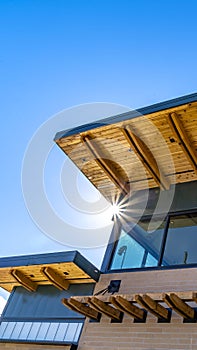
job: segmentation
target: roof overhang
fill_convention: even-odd
[[[45,254],[0,258],[0,286],[11,293],[13,287],[22,286],[30,291],[35,291],[39,285],[53,285],[59,289],[64,290],[68,289],[70,284],[81,283],[91,283],[97,281],[99,277],[99,270],[87,260],[82,255],[76,251],[72,251],[68,252],[62,252]]]
[[[197,94],[194,94],[168,101],[112,117],[66,131],[62,131],[56,134],[55,141],[62,150],[75,164],[80,170],[90,181],[104,196],[109,202],[114,202],[117,197],[141,190],[159,187],[162,190],[168,190],[172,184],[184,183],[197,180]]]

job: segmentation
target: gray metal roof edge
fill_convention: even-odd
[[[27,255],[23,255],[7,257],[0,258],[0,268],[3,267],[7,267],[14,266],[12,267],[18,266],[39,265],[45,263],[51,263],[66,262],[73,261],[77,252],[78,251],[61,251],[63,252],[46,253]]]
[[[74,251],[66,251],[50,253],[27,255],[15,256],[0,258],[0,268],[7,267],[27,266],[32,265],[38,265],[56,263],[73,262],[77,264],[84,272],[88,273],[90,277],[97,281],[99,277],[100,273],[100,271],[91,263],[76,250]]]
[[[86,124],[70,129],[57,132],[54,138],[54,142],[64,137],[66,137],[77,134],[83,132],[88,131],[92,129],[110,124],[116,123],[130,119],[138,117],[141,115],[145,115],[171,108],[190,103],[197,101],[197,93],[193,93],[193,94],[186,95],[176,98],[144,107],[134,110],[118,115],[113,116],[90,123]]]
[[[98,268],[96,267],[88,260],[82,255],[79,253],[77,254],[76,254],[74,262],[82,269],[93,279],[97,282],[99,280],[100,272]]]

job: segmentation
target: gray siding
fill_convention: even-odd
[[[29,292],[22,287],[17,287],[13,292],[10,297],[2,315],[2,319],[4,320],[31,320],[64,319],[68,318],[71,319],[77,319],[75,318],[83,319],[83,316],[74,312],[70,310],[61,303],[61,298],[68,298],[73,295],[91,295],[95,284],[90,284],[76,284],[70,285],[70,288],[66,291],[61,291],[56,288],[52,286],[39,286],[36,293]]]

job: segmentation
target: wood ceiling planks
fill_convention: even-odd
[[[146,115],[124,120],[120,122],[115,122],[116,118],[114,116],[114,124],[108,124],[97,127],[87,131],[56,140],[57,144],[68,156],[92,183],[111,203],[114,197],[124,192],[122,184],[131,191],[136,191],[148,188],[160,187],[164,189],[168,189],[170,184],[182,183],[197,180],[197,102],[193,102],[188,104],[182,105]],[[100,153],[96,154],[98,161],[96,162],[93,155],[87,147],[85,140],[91,139],[98,146]],[[113,176],[119,179],[119,185],[116,184],[103,167],[101,159],[106,159],[112,164],[111,169]],[[132,146],[125,135],[125,130],[129,130],[135,137],[135,141],[139,140],[137,151],[133,150]],[[143,146],[144,160],[140,155],[140,145]]]
[[[36,291],[38,285],[54,285],[58,288],[67,289],[69,284],[78,283],[90,283],[95,281],[86,273],[73,262],[64,262],[66,263],[61,263],[38,265],[20,266],[14,269],[11,267],[0,268],[0,287],[10,292],[16,286],[22,286],[27,289],[31,291]],[[46,272],[46,274],[42,272]]]

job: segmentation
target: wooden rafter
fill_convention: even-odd
[[[100,300],[96,297],[89,297],[88,302],[91,305],[98,311],[106,315],[112,319],[119,320],[121,319],[121,315],[122,315],[121,311],[107,304]]]
[[[113,164],[110,160],[106,159],[105,155],[101,151],[96,143],[96,141],[89,136],[87,135],[82,137],[82,140],[84,144],[88,150],[91,155],[92,156],[93,156],[95,161],[99,166],[105,173],[120,191],[124,193],[125,195],[129,193],[130,189],[130,187],[127,182],[125,182],[122,178],[117,172],[113,165]]]
[[[166,320],[169,318],[169,311],[164,307],[154,300],[149,296],[145,294],[143,296],[137,295],[135,297],[136,302],[151,313],[155,316]]]
[[[73,311],[80,313],[87,317],[97,320],[101,317],[100,316],[99,312],[89,306],[86,305],[78,301],[73,298],[67,299],[68,298],[63,298],[62,301],[63,305],[64,305],[69,308]]]
[[[140,320],[144,319],[145,315],[145,311],[142,309],[133,304],[129,301],[121,296],[111,296],[110,298],[110,302],[118,309],[123,312],[125,312],[131,316],[136,319],[140,319]]]
[[[185,130],[180,119],[176,113],[172,113],[168,115],[168,121],[172,131],[175,137],[182,149],[192,167],[196,174],[197,174],[197,154],[193,147]]]
[[[32,281],[29,277],[24,274],[24,273],[17,269],[14,269],[10,271],[10,273],[18,283],[20,283],[23,287],[29,291],[34,292],[35,292],[38,286],[36,282]]]
[[[66,290],[68,289],[70,284],[68,280],[66,280],[53,269],[54,268],[49,267],[45,267],[41,269],[41,273],[56,287],[60,290]]]
[[[194,319],[195,317],[195,312],[193,308],[191,307],[177,295],[174,293],[170,293],[169,295],[165,293],[163,295],[163,301],[173,310],[184,318],[190,319]]]
[[[157,163],[153,155],[147,146],[138,136],[133,133],[129,125],[124,128],[122,128],[122,131],[124,135],[130,146],[144,166],[148,172],[153,178],[159,187],[164,190],[169,189],[170,185],[169,181],[167,179],[158,168]]]

